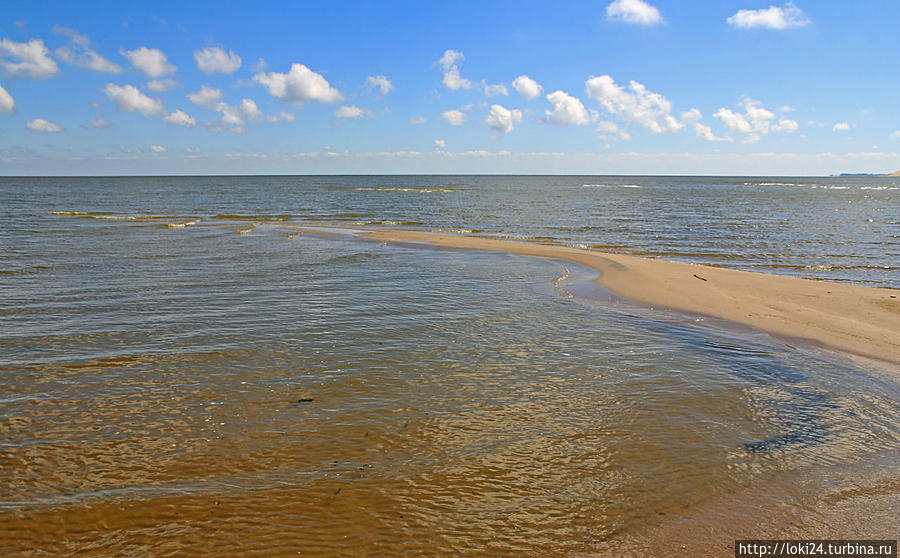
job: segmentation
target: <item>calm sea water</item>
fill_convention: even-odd
[[[754,533],[745,518],[752,507],[820,517],[816,499],[866,487],[894,499],[900,488],[900,389],[892,377],[756,333],[694,316],[662,312],[615,299],[590,286],[591,273],[565,263],[506,255],[388,245],[337,235],[311,235],[284,228],[292,222],[381,223],[437,230],[462,230],[829,280],[898,288],[900,179],[862,178],[472,177],[324,177],[0,178],[0,526],[0,549],[5,553],[163,553],[375,555],[484,553],[606,554],[674,521],[713,509],[721,538]],[[842,527],[827,516],[816,521],[825,531]],[[760,500],[747,496],[786,486]]]

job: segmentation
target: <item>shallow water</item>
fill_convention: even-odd
[[[895,380],[812,350],[695,316],[663,312],[614,299],[590,285],[591,273],[570,264],[499,254],[388,245],[335,235],[311,235],[283,228],[286,223],[314,218],[335,222],[414,221],[426,228],[475,228],[502,235],[543,236],[545,230],[566,229],[551,239],[566,244],[588,241],[566,221],[612,206],[631,207],[623,197],[589,208],[582,197],[567,202],[548,192],[607,192],[621,196],[654,191],[649,183],[640,188],[582,187],[611,182],[610,178],[455,178],[423,177],[288,178],[0,179],[5,223],[0,277],[0,548],[4,553],[455,554],[607,554],[618,545],[642,546],[634,538],[712,508],[726,533],[747,533],[747,509],[790,509],[809,516],[811,499],[867,487],[873,477],[889,498],[900,494],[900,392]],[[879,216],[878,225],[846,224],[847,237],[863,231],[851,246],[838,243],[827,254],[797,251],[805,258],[839,259],[844,252],[866,263],[865,271],[832,268],[833,278],[880,285],[896,285],[896,207],[868,197],[862,185],[851,198],[825,197],[821,203]],[[633,252],[641,240],[661,231],[659,245],[676,246],[672,213],[659,209],[649,223],[621,224]],[[722,224],[716,250],[742,242],[748,254],[762,241],[743,227]],[[677,252],[698,256],[684,246],[712,246],[704,236],[685,229]],[[560,218],[537,203],[544,196],[573,209]],[[719,200],[718,182],[682,186]],[[727,265],[756,268],[753,259],[734,251]],[[837,519],[821,518],[821,529],[841,532]],[[789,186],[747,186],[758,203],[766,189]],[[824,190],[824,196],[845,196],[852,190]],[[410,189],[467,189],[465,194]],[[734,495],[761,493],[751,504]],[[549,182],[540,192],[520,185]],[[881,245],[882,259],[864,256]],[[803,235],[795,223],[785,239]],[[644,204],[662,204],[661,191]]]

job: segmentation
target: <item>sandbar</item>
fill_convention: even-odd
[[[595,282],[617,295],[649,305],[716,317],[762,330],[778,336],[798,339],[831,349],[900,365],[900,294],[900,290],[782,276],[569,247],[489,238],[466,234],[426,232],[413,230],[366,228],[359,233],[361,237],[384,242],[426,243],[434,246],[503,252],[521,255],[566,260],[594,269],[600,273]],[[307,228],[315,232],[315,225]]]

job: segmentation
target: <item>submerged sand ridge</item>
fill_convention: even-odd
[[[422,242],[437,246],[504,252],[523,255],[568,260],[594,269],[602,273],[596,282],[618,295],[647,304],[707,315],[746,325],[781,336],[797,338],[849,353],[900,364],[900,292],[894,289],[869,287],[772,275],[559,246],[485,238],[477,236],[393,229],[369,229],[359,235],[365,238],[387,242]]]

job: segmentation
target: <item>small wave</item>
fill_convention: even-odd
[[[244,229],[240,229],[235,232],[238,234],[246,234],[255,230],[258,226],[259,225],[254,223],[249,227]]]
[[[799,183],[779,182],[744,182],[743,185],[752,186],[801,186],[804,184]]]
[[[198,219],[199,220],[188,221],[190,222],[178,223],[168,223],[165,225],[169,228],[183,228],[197,224],[201,221]]]
[[[636,184],[583,184],[582,187],[589,188],[640,188],[643,186]]]
[[[862,186],[859,190],[874,190],[878,191],[891,190],[896,190],[900,189],[900,187],[896,186]]]
[[[51,211],[48,213],[53,215],[68,216],[78,216],[99,215],[106,213],[94,213],[78,211]]]
[[[456,189],[446,188],[403,187],[358,187],[353,190],[360,191],[381,191],[385,192],[390,191],[424,193],[448,193],[457,191]]]
[[[212,219],[223,220],[241,221],[242,220],[249,221],[280,222],[289,220],[293,217],[291,215],[277,214],[218,214],[211,217]]]

